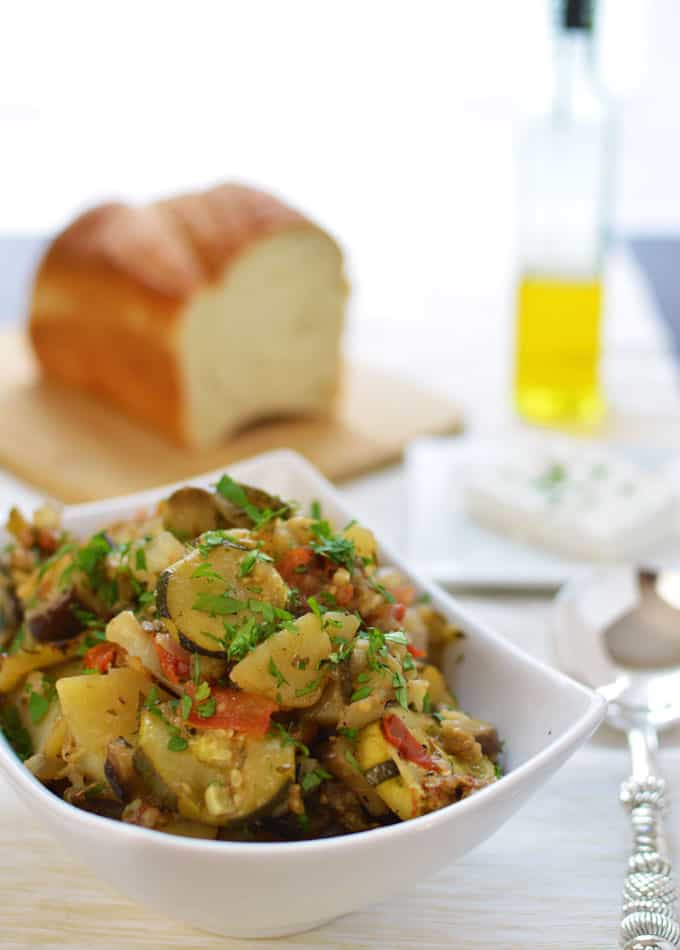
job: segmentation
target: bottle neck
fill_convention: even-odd
[[[553,112],[556,118],[564,118],[593,115],[602,112],[602,102],[595,75],[592,34],[588,30],[574,29],[558,30],[555,39],[555,81],[553,101]]]

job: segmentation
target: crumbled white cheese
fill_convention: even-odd
[[[478,521],[495,530],[522,540],[537,544],[566,555],[591,559],[626,559],[677,529],[677,499],[674,484],[662,475],[651,472],[613,453],[575,445],[556,443],[545,447],[529,446],[491,458],[485,467],[470,474],[465,492],[467,508]]]

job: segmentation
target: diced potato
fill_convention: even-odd
[[[429,664],[422,668],[419,673],[419,678],[427,681],[428,685],[428,691],[430,700],[433,705],[441,704],[451,706],[456,706],[457,704],[449,689],[445,679],[441,671],[433,665]]]
[[[320,668],[320,664],[333,650],[328,634],[322,628],[321,622],[315,614],[309,613],[295,621],[294,627],[281,629],[258,646],[231,670],[231,680],[243,690],[260,694],[287,708],[302,708],[311,706],[319,700],[327,677],[326,671]]]
[[[144,674],[130,668],[112,669],[107,675],[82,675],[59,680],[57,684],[57,690],[65,720],[78,749],[83,755],[82,760],[89,776],[96,781],[105,781],[104,766],[108,744],[119,736],[129,740],[137,731],[140,696],[146,696],[151,688],[151,679]]]
[[[362,559],[367,559],[373,563],[377,562],[377,558],[378,550],[376,538],[370,530],[358,524],[354,524],[346,528],[342,533],[346,538],[354,543],[355,551],[357,556]]]
[[[352,640],[356,634],[361,624],[359,617],[353,614],[333,611],[327,611],[323,617],[323,628],[328,634],[330,638],[339,637],[346,641]]]
[[[137,657],[145,668],[154,676],[161,678],[162,672],[158,655],[154,647],[152,635],[144,630],[132,611],[126,610],[115,616],[108,624],[106,628],[106,639],[123,647],[130,656]]]

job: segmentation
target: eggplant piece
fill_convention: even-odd
[[[382,798],[378,795],[372,782],[361,772],[357,770],[354,744],[344,737],[332,735],[320,749],[320,758],[323,765],[339,780],[349,787],[356,795],[367,812],[374,817],[385,816],[389,811]]]
[[[241,489],[248,505],[254,507],[260,512],[268,511],[277,513],[277,517],[286,520],[293,514],[293,508],[277,496],[273,496],[265,491],[243,483],[233,482],[237,489]],[[247,512],[236,503],[220,493],[218,485],[218,490],[215,495],[215,501],[223,522],[223,527],[229,528],[253,528],[253,520]]]
[[[104,774],[114,794],[119,801],[125,803],[130,801],[135,797],[138,781],[138,777],[134,764],[134,748],[124,737],[119,737],[108,744],[104,770]]]
[[[81,601],[75,589],[71,588],[65,591],[61,591],[44,603],[26,613],[26,623],[31,634],[38,643],[50,643],[68,640],[83,632],[83,622],[77,615],[79,611],[87,609],[85,604]]]
[[[258,560],[244,577],[240,574],[243,562],[253,551],[252,546],[226,539],[203,554],[200,546],[161,573],[156,590],[157,614],[174,625],[180,643],[188,651],[218,658],[227,658],[227,651],[224,645],[225,621],[237,627],[253,616],[259,621],[263,618],[252,605],[263,602],[271,607],[285,608],[288,596],[288,588],[272,563]],[[253,593],[251,587],[257,587],[258,593]]]
[[[180,813],[184,818],[214,826],[225,826],[241,823],[271,812],[287,793],[288,787],[295,775],[295,749],[291,744],[285,745],[275,738],[254,739],[220,730],[210,730],[190,741],[187,749],[175,752],[167,747],[173,732],[166,721],[144,709],[141,716],[137,750],[134,759],[136,769],[160,806]]]
[[[225,527],[224,519],[220,511],[214,494],[198,487],[188,486],[175,491],[158,506],[166,528],[179,538],[185,540],[192,539],[207,531]]]

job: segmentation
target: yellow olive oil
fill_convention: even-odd
[[[600,420],[606,409],[599,382],[600,332],[602,301],[602,285],[600,279],[573,280],[562,277],[551,278],[542,276],[524,276],[518,287],[515,392],[515,404],[519,413],[529,421],[547,424],[591,424]]]

